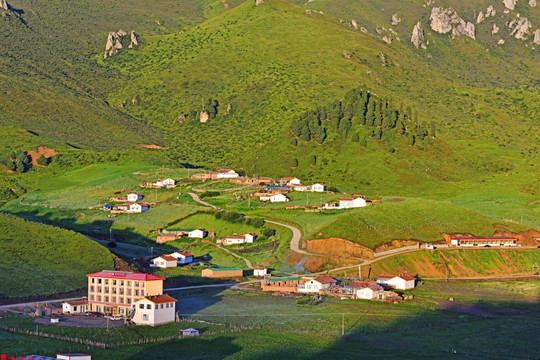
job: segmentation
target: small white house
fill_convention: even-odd
[[[56,360],[90,360],[92,359],[91,355],[76,353],[78,354],[72,354],[67,353],[63,354],[57,354]],[[36,357],[35,359],[37,360],[40,358]]]
[[[347,289],[353,290],[351,292],[355,294],[357,299],[367,299],[369,300],[378,299],[380,293],[384,291],[384,288],[380,284],[367,282],[361,282],[357,281],[347,285]]]
[[[339,208],[343,209],[348,208],[354,208],[363,207],[367,206],[368,200],[362,197],[353,197],[351,198],[340,198],[339,201]]]
[[[415,286],[416,279],[406,274],[400,276],[388,275],[379,275],[377,279],[377,283],[383,285],[400,290],[406,290],[413,289]]]
[[[161,180],[161,182],[165,188],[174,188],[175,186],[175,180],[174,180],[170,178],[166,178],[166,179]]]
[[[294,186],[293,190],[300,192],[304,192],[309,190],[308,187],[309,186],[302,185],[301,185]]]
[[[143,197],[143,196],[137,193],[131,193],[127,195],[127,201],[131,202],[135,202],[142,199]]]
[[[168,295],[158,295],[156,296],[148,296],[138,300],[133,303],[133,308],[134,314],[132,320],[137,325],[148,325],[152,326],[169,323],[175,321],[175,304],[177,300]]]
[[[279,182],[280,184],[292,186],[297,185],[301,185],[301,180],[295,177],[285,177],[279,180]]]
[[[283,194],[282,193],[278,193],[276,194],[272,194],[264,195],[260,196],[260,200],[266,202],[270,201],[270,202],[274,203],[275,202],[288,202],[289,200],[289,198]]]
[[[65,314],[84,314],[87,310],[88,306],[87,305],[87,301],[84,299],[76,301],[67,301],[62,303],[62,312]]]
[[[240,244],[245,243],[245,236],[241,235],[232,235],[234,236],[230,236],[226,237],[223,241],[223,244],[226,245]]]
[[[322,277],[317,279],[311,280],[302,284],[297,284],[297,288],[299,292],[306,292],[317,293],[322,290],[326,290],[338,282],[334,279],[329,277]]]
[[[128,212],[139,213],[141,213],[148,210],[149,208],[148,204],[142,203],[135,203],[130,205],[129,204]]]
[[[153,259],[152,261],[155,267],[166,268],[178,267],[177,266],[177,258],[170,255],[163,255]]]
[[[320,183],[316,183],[311,185],[310,190],[313,192],[325,192],[326,190],[326,185]]]
[[[188,264],[194,261],[194,256],[190,253],[186,251],[178,251],[171,254],[169,255],[174,258],[175,258],[177,263],[182,265],[187,264]]]
[[[235,170],[229,169],[222,169],[218,171],[216,176],[218,179],[223,178],[235,178],[239,177],[239,174],[234,171]]]
[[[188,232],[188,237],[193,238],[205,238],[208,234],[208,232],[206,230],[202,229],[197,229]]]
[[[265,277],[263,276],[267,275],[267,269],[265,268],[259,267],[255,267],[253,271],[253,275],[259,277]]]
[[[248,233],[244,235],[245,242],[248,243],[252,243],[256,240],[257,236],[257,235],[250,233]]]

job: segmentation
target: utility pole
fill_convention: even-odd
[[[344,334],[344,313],[342,313],[342,337]]]
[[[109,241],[112,241],[112,230],[113,229],[109,228]]]
[[[361,267],[360,263],[358,266],[359,280],[362,280]]]

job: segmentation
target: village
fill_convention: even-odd
[[[362,274],[362,267],[367,261],[358,259],[357,272],[349,265],[349,275],[333,276],[329,270],[313,273],[301,268],[289,272],[262,265],[264,258],[254,265],[241,255],[246,248],[274,236],[276,229],[259,227],[257,231],[224,233],[212,227],[213,222],[202,222],[191,228],[183,228],[173,225],[158,229],[154,239],[157,246],[175,245],[176,250],[133,258],[134,271],[120,270],[104,270],[87,275],[87,294],[79,298],[64,301],[58,304],[44,302],[15,309],[22,314],[30,315],[36,323],[52,326],[101,327],[147,326],[155,327],[182,321],[183,308],[179,303],[183,298],[176,291],[183,288],[167,286],[169,275],[191,274],[202,280],[195,288],[210,289],[216,286],[222,286],[230,291],[268,296],[275,301],[284,298],[296,299],[298,305],[306,304],[315,305],[328,300],[392,304],[396,306],[414,299],[413,289],[425,283],[418,275],[412,276],[406,272],[390,274],[380,273]],[[297,177],[285,177],[275,181],[270,178],[252,178],[241,176],[233,169],[224,169],[214,172],[197,173],[190,178],[196,181],[215,181],[219,183],[239,185],[244,190],[244,201],[256,198],[260,204],[283,204],[279,209],[330,213],[375,205],[380,199],[369,199],[360,193],[340,194],[319,181],[306,186]],[[134,215],[152,211],[149,197],[157,196],[157,191],[171,191],[177,188],[178,182],[170,177],[138,184],[141,191],[129,189],[110,197],[101,208],[112,217],[122,214]],[[437,251],[446,248],[475,249],[482,248],[510,248],[522,246],[518,238],[509,236],[478,237],[470,236],[452,236],[435,244],[419,242],[414,246],[388,250],[388,256],[414,250]],[[224,266],[209,259],[207,255],[194,256],[197,244],[208,244],[245,262],[246,266]],[[327,195],[329,200],[316,205],[287,205],[294,193]],[[194,188],[190,194],[196,202],[212,209],[211,214],[226,214],[226,211],[193,195],[202,191]],[[201,335],[196,323],[179,331],[178,337],[195,337]],[[57,359],[92,359],[88,354],[58,354]],[[28,358],[48,360],[53,358],[32,355]],[[268,223],[263,219],[258,219],[259,226]],[[294,238],[290,248],[300,253],[304,250],[293,248]],[[239,215],[243,222],[250,218]],[[286,225],[270,221],[280,226]]]

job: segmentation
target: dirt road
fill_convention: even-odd
[[[193,199],[193,200],[205,206],[207,206],[212,208],[216,210],[219,210],[219,208],[215,206],[200,199],[198,195],[194,193],[190,192],[188,193]]]

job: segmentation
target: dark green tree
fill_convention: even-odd
[[[290,145],[297,146],[297,140],[296,138],[292,138],[290,142],[292,144]]]
[[[310,155],[309,159],[309,163],[312,165],[315,165],[317,161],[317,159],[315,155]]]
[[[38,165],[45,166],[47,165],[48,161],[46,157],[42,155],[41,155],[36,161]]]
[[[365,138],[361,138],[359,142],[359,145],[363,147],[367,147],[367,142]]]
[[[296,158],[292,158],[294,159],[291,159],[290,167],[297,167],[298,165],[298,160]]]
[[[23,163],[20,159],[16,159],[18,160],[15,160],[15,170],[20,173],[23,173],[25,171],[25,167]]]
[[[15,171],[16,170],[16,166],[14,162],[12,161],[10,161],[6,164],[7,170],[11,171]]]
[[[359,137],[358,133],[354,133],[351,138],[352,143],[353,142],[357,142],[359,141]]]

